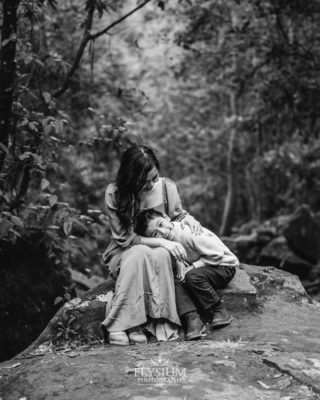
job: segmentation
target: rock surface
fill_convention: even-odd
[[[307,296],[297,277],[272,268],[243,265],[243,269],[251,279],[243,293],[238,287],[239,307],[233,308],[236,290],[222,294],[235,319],[228,327],[210,332],[206,340],[190,342],[151,343],[139,346],[115,347],[100,344],[90,345],[78,345],[72,342],[57,347],[45,342],[17,357],[0,365],[0,398],[5,400],[22,399],[95,399],[210,399],[229,400],[240,399],[300,400],[319,399],[320,327],[320,305]],[[238,278],[247,279],[241,271]]]
[[[236,273],[234,277],[227,287],[219,291],[221,297],[226,304],[227,308],[233,311],[240,311],[247,307],[253,306],[257,300],[257,290],[252,284],[249,276],[242,267],[241,267],[236,270]]]
[[[302,205],[292,214],[277,216],[260,224],[256,221],[251,221],[241,226],[233,233],[231,237],[224,237],[223,240],[227,245],[243,262],[265,266],[271,265],[291,273],[299,276],[307,292],[315,299],[319,299],[320,293],[320,212],[314,214],[307,205]]]
[[[296,254],[309,261],[310,263],[315,264],[320,261],[320,226],[315,216],[307,206],[303,205],[297,209],[291,220],[284,230],[284,235],[286,238],[289,245]]]

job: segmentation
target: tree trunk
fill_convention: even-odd
[[[15,79],[16,65],[15,57],[16,53],[17,29],[17,10],[20,0],[2,0],[3,13],[3,17],[1,35],[0,64],[0,146],[0,171],[1,171],[9,141],[10,125],[13,97],[14,83]]]
[[[236,134],[237,124],[236,120],[232,122],[232,125],[229,138],[227,160],[227,193],[223,213],[222,219],[219,232],[221,236],[229,235],[230,233],[234,218],[236,201],[236,185],[235,170],[233,164],[233,158],[234,146]],[[237,118],[236,102],[236,98],[235,93],[232,93],[230,97],[231,112],[233,117]]]

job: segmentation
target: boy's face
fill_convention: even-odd
[[[171,222],[165,218],[161,216],[155,216],[149,223],[146,232],[146,236],[151,237],[160,238],[158,237],[163,238],[169,240],[173,240],[173,226]]]

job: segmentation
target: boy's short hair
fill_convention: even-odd
[[[148,226],[150,221],[156,217],[163,217],[163,214],[157,211],[153,210],[147,210],[140,213],[139,213],[136,219],[135,230],[135,231],[138,235],[145,236]]]

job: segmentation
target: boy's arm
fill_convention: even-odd
[[[192,238],[194,250],[198,252],[200,257],[199,259],[193,263],[194,268],[198,268],[207,265],[217,266],[222,260],[224,255],[225,246],[221,240],[215,235],[210,236],[202,235],[200,236],[193,236]]]
[[[218,265],[222,262],[225,264],[236,267],[239,265],[239,260],[229,249],[221,240],[219,237],[212,232],[208,231],[208,235],[194,236],[192,238],[194,249],[198,252],[200,257],[199,260],[195,261],[192,265],[196,268],[207,265],[211,265],[214,266]]]

